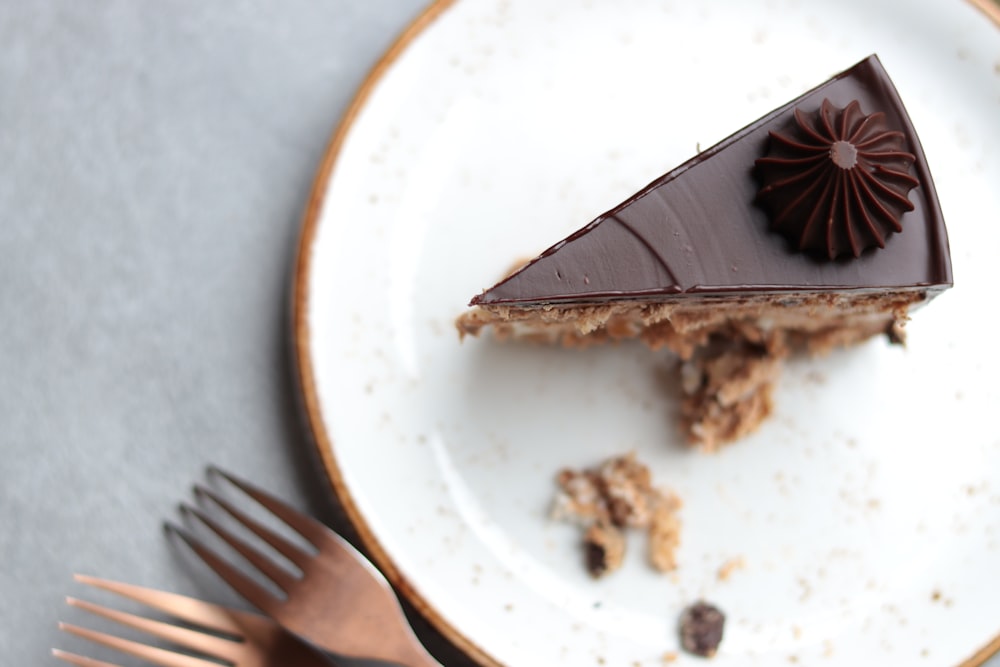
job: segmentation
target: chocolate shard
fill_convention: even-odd
[[[854,290],[925,289],[929,298],[953,284],[946,228],[926,159],[905,108],[877,57],[872,56],[765,116],[652,182],[645,188],[546,251],[506,279],[472,299],[471,305],[530,305],[590,303],[612,300],[667,300],[692,295],[721,295]],[[895,222],[878,219],[878,241],[870,230],[856,233],[854,243],[838,231],[834,250],[821,234],[819,252],[803,253],[772,230],[767,209],[755,204],[759,187],[754,167],[756,160],[767,155],[771,133],[785,132],[798,114],[819,114],[824,102],[832,108],[851,111],[853,123],[856,106],[877,117],[879,129],[904,138],[906,151],[914,160],[905,169],[920,185],[909,192]],[[836,159],[845,164],[853,157],[847,147],[838,145]]]

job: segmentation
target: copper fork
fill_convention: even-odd
[[[220,659],[236,667],[329,667],[333,663],[318,651],[265,617],[258,614],[231,609],[172,593],[75,574],[77,581],[127,598],[166,613],[189,626],[181,626],[140,616],[70,597],[66,600],[69,605],[170,642],[185,650],[181,653],[66,623],[58,624],[61,630],[157,665],[168,667],[218,667]],[[118,667],[113,664],[54,649],[53,655],[71,664],[81,667]],[[203,654],[205,659],[193,656],[192,651]]]
[[[208,527],[282,592],[278,596],[181,527],[168,523],[166,527],[186,542],[197,555],[238,593],[291,632],[336,655],[382,660],[412,667],[441,667],[415,636],[390,585],[371,563],[345,540],[327,527],[252,485],[212,466],[208,473],[218,475],[243,492],[298,534],[313,548],[311,552],[279,534],[209,489],[195,485],[196,506],[182,505],[182,510]],[[206,498],[288,560],[298,571],[294,572],[278,563],[275,558],[241,538],[203,511]]]

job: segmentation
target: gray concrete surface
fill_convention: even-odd
[[[87,646],[56,631],[57,620],[83,621],[83,613],[65,608],[62,596],[87,593],[70,576],[79,571],[233,603],[237,599],[165,539],[160,529],[210,461],[238,472],[346,530],[310,449],[294,400],[290,351],[289,298],[294,251],[307,193],[330,133],[360,82],[388,44],[424,5],[424,0],[241,1],[7,0],[0,2],[0,459],[0,665],[56,664],[48,650]],[[450,664],[464,662],[428,633],[429,640]]]

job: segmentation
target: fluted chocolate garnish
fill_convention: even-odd
[[[472,299],[472,304],[536,306],[551,304],[591,304],[617,300],[663,301],[692,296],[805,292],[920,290],[930,297],[951,285],[952,276],[947,234],[932,178],[919,141],[900,98],[877,58],[872,56],[773,111],[667,173],[543,253],[514,274]],[[876,234],[865,226],[870,218],[885,247],[853,258],[854,249],[845,232],[834,240],[850,254],[830,260],[827,246],[818,254],[796,250],[770,230],[768,211],[754,203],[759,189],[754,162],[767,154],[771,132],[785,133],[795,122],[795,108],[808,112],[820,109],[825,99],[832,108],[846,110],[855,101],[861,110],[885,114],[873,126],[901,133],[912,159],[906,171],[921,183],[909,193],[906,206],[895,195],[863,196],[868,219],[857,210],[850,214],[857,249],[876,242]],[[826,148],[832,170],[871,159],[861,153],[897,151],[868,144],[859,134],[854,143],[832,141]],[[885,169],[902,170],[903,159],[881,156],[879,183],[890,182],[889,189],[904,186],[895,177],[885,178]],[[854,119],[851,110],[845,137],[870,127]],[[875,201],[895,212],[896,225],[876,209]],[[860,174],[854,180],[875,192],[879,187]],[[684,132],[666,122],[657,132]],[[762,81],[778,75],[761,71]]]
[[[904,133],[889,126],[884,112],[865,114],[856,99],[841,110],[825,98],[819,108],[811,112],[798,108],[793,109],[793,121],[785,130],[769,132],[768,155],[755,161],[756,173],[762,185],[755,200],[770,213],[770,229],[785,235],[797,249],[814,252],[831,259],[848,254],[859,257],[864,250],[873,247],[884,248],[888,235],[904,231],[901,222],[904,213],[914,210],[907,194],[920,183],[909,171],[916,158],[909,151]]]

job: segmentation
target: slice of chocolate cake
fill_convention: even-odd
[[[517,337],[575,346],[636,336],[654,348],[667,347],[681,358],[685,429],[689,439],[708,448],[750,432],[771,410],[770,394],[782,359],[794,351],[819,352],[884,334],[899,344],[909,311],[952,285],[952,275],[946,228],[922,148],[898,94],[876,56],[871,56],[672,170],[474,298],[457,323],[461,334],[476,334],[489,325],[497,338]]]

